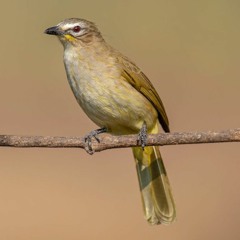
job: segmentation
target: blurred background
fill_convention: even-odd
[[[108,42],[136,62],[151,80],[162,98],[168,114],[172,131],[193,131],[220,130],[240,127],[240,79],[239,66],[240,54],[239,1],[210,0],[194,1],[189,0],[175,1],[150,0],[146,1],[131,0],[125,1],[97,0],[41,1],[2,1],[0,12],[0,134],[79,136],[83,136],[96,127],[83,113],[74,98],[67,81],[62,59],[63,51],[62,47],[56,38],[43,34],[44,30],[68,17],[80,17],[96,22]],[[134,162],[130,149],[109,150],[90,156],[81,149],[26,149],[0,148],[0,239],[6,240],[91,239],[166,239],[206,239],[240,239],[239,219],[240,215],[240,146],[236,143],[192,145],[162,147],[162,153],[171,183],[177,207],[177,221],[170,226],[151,226],[144,220]]]

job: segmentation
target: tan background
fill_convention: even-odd
[[[240,127],[240,114],[239,105],[240,99],[239,62],[240,54],[239,1],[208,0],[196,1],[189,0],[177,1],[138,1],[114,1],[110,0],[92,1],[77,0],[61,1],[19,1],[1,1],[0,18],[0,134],[55,135],[83,135],[96,127],[79,108],[68,86],[62,61],[62,48],[57,39],[43,34],[43,30],[68,17],[82,17],[96,22],[109,42],[136,62],[150,78],[163,100],[169,116],[172,131],[217,130]],[[105,239],[189,239],[193,240],[202,239],[240,239],[239,221],[240,217],[240,145],[235,143],[226,144],[161,147],[176,201],[178,217],[177,222],[168,227],[162,226],[150,227],[143,218],[135,168],[130,149],[106,151],[92,156],[87,155],[82,149],[22,149],[0,148],[0,240],[33,240]]]

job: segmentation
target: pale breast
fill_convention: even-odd
[[[155,124],[157,117],[157,112],[149,101],[140,93],[121,77],[121,71],[116,64],[114,58],[99,58],[99,56],[89,56],[84,59],[80,58],[76,53],[68,53],[70,52],[64,54],[64,61],[69,83],[74,94],[79,104],[92,121],[101,127],[106,127],[115,134],[122,133],[137,132],[141,128],[144,120],[150,128]]]

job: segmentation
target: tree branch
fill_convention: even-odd
[[[161,145],[159,146],[167,145],[190,144],[209,143],[232,142],[240,142],[240,128],[236,129],[233,129],[215,132],[216,131],[200,132],[186,132],[164,133],[153,135],[148,135],[147,146],[152,145],[150,146]],[[86,149],[86,145],[83,138],[79,137],[72,137],[30,136],[0,135],[0,147],[17,147],[21,148],[32,147],[62,148],[82,148]],[[99,143],[93,138],[92,146],[95,152],[103,151],[103,150],[115,148],[125,148],[139,146],[137,142],[137,135],[133,135],[115,136],[107,134],[103,134],[99,136],[100,141]]]

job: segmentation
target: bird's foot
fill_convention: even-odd
[[[140,130],[137,141],[138,141],[138,144],[141,145],[142,149],[144,150],[145,145],[146,147],[147,139],[147,126],[145,122],[144,122],[141,129]]]
[[[105,128],[102,128],[95,130],[92,131],[85,136],[84,139],[86,146],[85,144],[85,149],[87,152],[88,153],[92,155],[95,152],[93,148],[92,147],[92,138],[96,138],[95,139],[99,144],[100,142],[100,140],[97,135],[98,135],[107,131],[107,128],[103,127]]]

